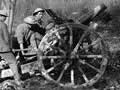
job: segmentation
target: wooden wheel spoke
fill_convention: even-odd
[[[60,59],[65,58],[65,56],[38,56],[42,59]]]
[[[72,48],[73,42],[73,33],[72,29],[68,24],[67,26],[69,30],[70,35],[69,38],[70,50]]]
[[[55,69],[57,66],[63,63],[63,61],[60,62],[56,64],[52,67],[48,69],[47,70],[46,72],[48,73]]]
[[[103,58],[103,56],[101,55],[79,55],[79,57],[86,58]]]
[[[71,70],[71,84],[74,85],[74,70]]]
[[[66,71],[70,64],[68,63],[65,64],[65,65],[58,78],[57,81],[58,82],[61,80],[64,73]]]
[[[74,49],[73,48],[73,53],[77,52],[80,45],[83,40],[88,33],[89,31],[87,29],[81,37]]]
[[[89,81],[87,77],[84,72],[80,66],[78,66],[78,70],[82,73],[83,79],[84,77],[85,82],[89,82]]]
[[[86,62],[82,60],[78,61],[83,64],[85,64],[99,73],[101,73],[101,70],[97,68]]]

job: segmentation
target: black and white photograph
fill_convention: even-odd
[[[0,0],[0,90],[120,90],[120,0]]]

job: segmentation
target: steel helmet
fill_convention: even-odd
[[[35,24],[35,18],[32,16],[27,16],[29,17],[24,18],[24,22],[30,24]]]
[[[38,8],[34,10],[33,15],[37,14],[39,12],[43,12],[44,14],[45,10],[41,8]]]

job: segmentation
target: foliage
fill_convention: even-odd
[[[93,8],[97,5],[103,3],[108,6],[108,11],[110,11],[113,15],[112,11],[113,13],[113,10],[115,15],[119,15],[118,11],[120,11],[120,5],[119,7],[120,1],[118,0],[17,0],[16,8],[15,17],[14,24],[14,28],[23,21],[23,18],[29,15],[31,15],[35,8],[41,7],[44,8],[50,8],[54,9],[57,13],[58,14],[63,17],[72,18],[77,18],[84,14],[88,12],[88,10],[94,9]]]

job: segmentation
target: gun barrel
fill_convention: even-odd
[[[94,8],[93,13],[94,13],[93,17],[97,16],[98,15],[102,12],[103,12],[108,8],[104,5],[106,4],[100,4],[102,5],[98,5],[98,6]]]
[[[79,18],[79,22],[83,24],[88,25],[90,21],[91,21],[96,17],[103,12],[104,12],[107,7],[103,4],[97,6],[93,9],[95,10],[90,11],[86,14],[84,15]]]

